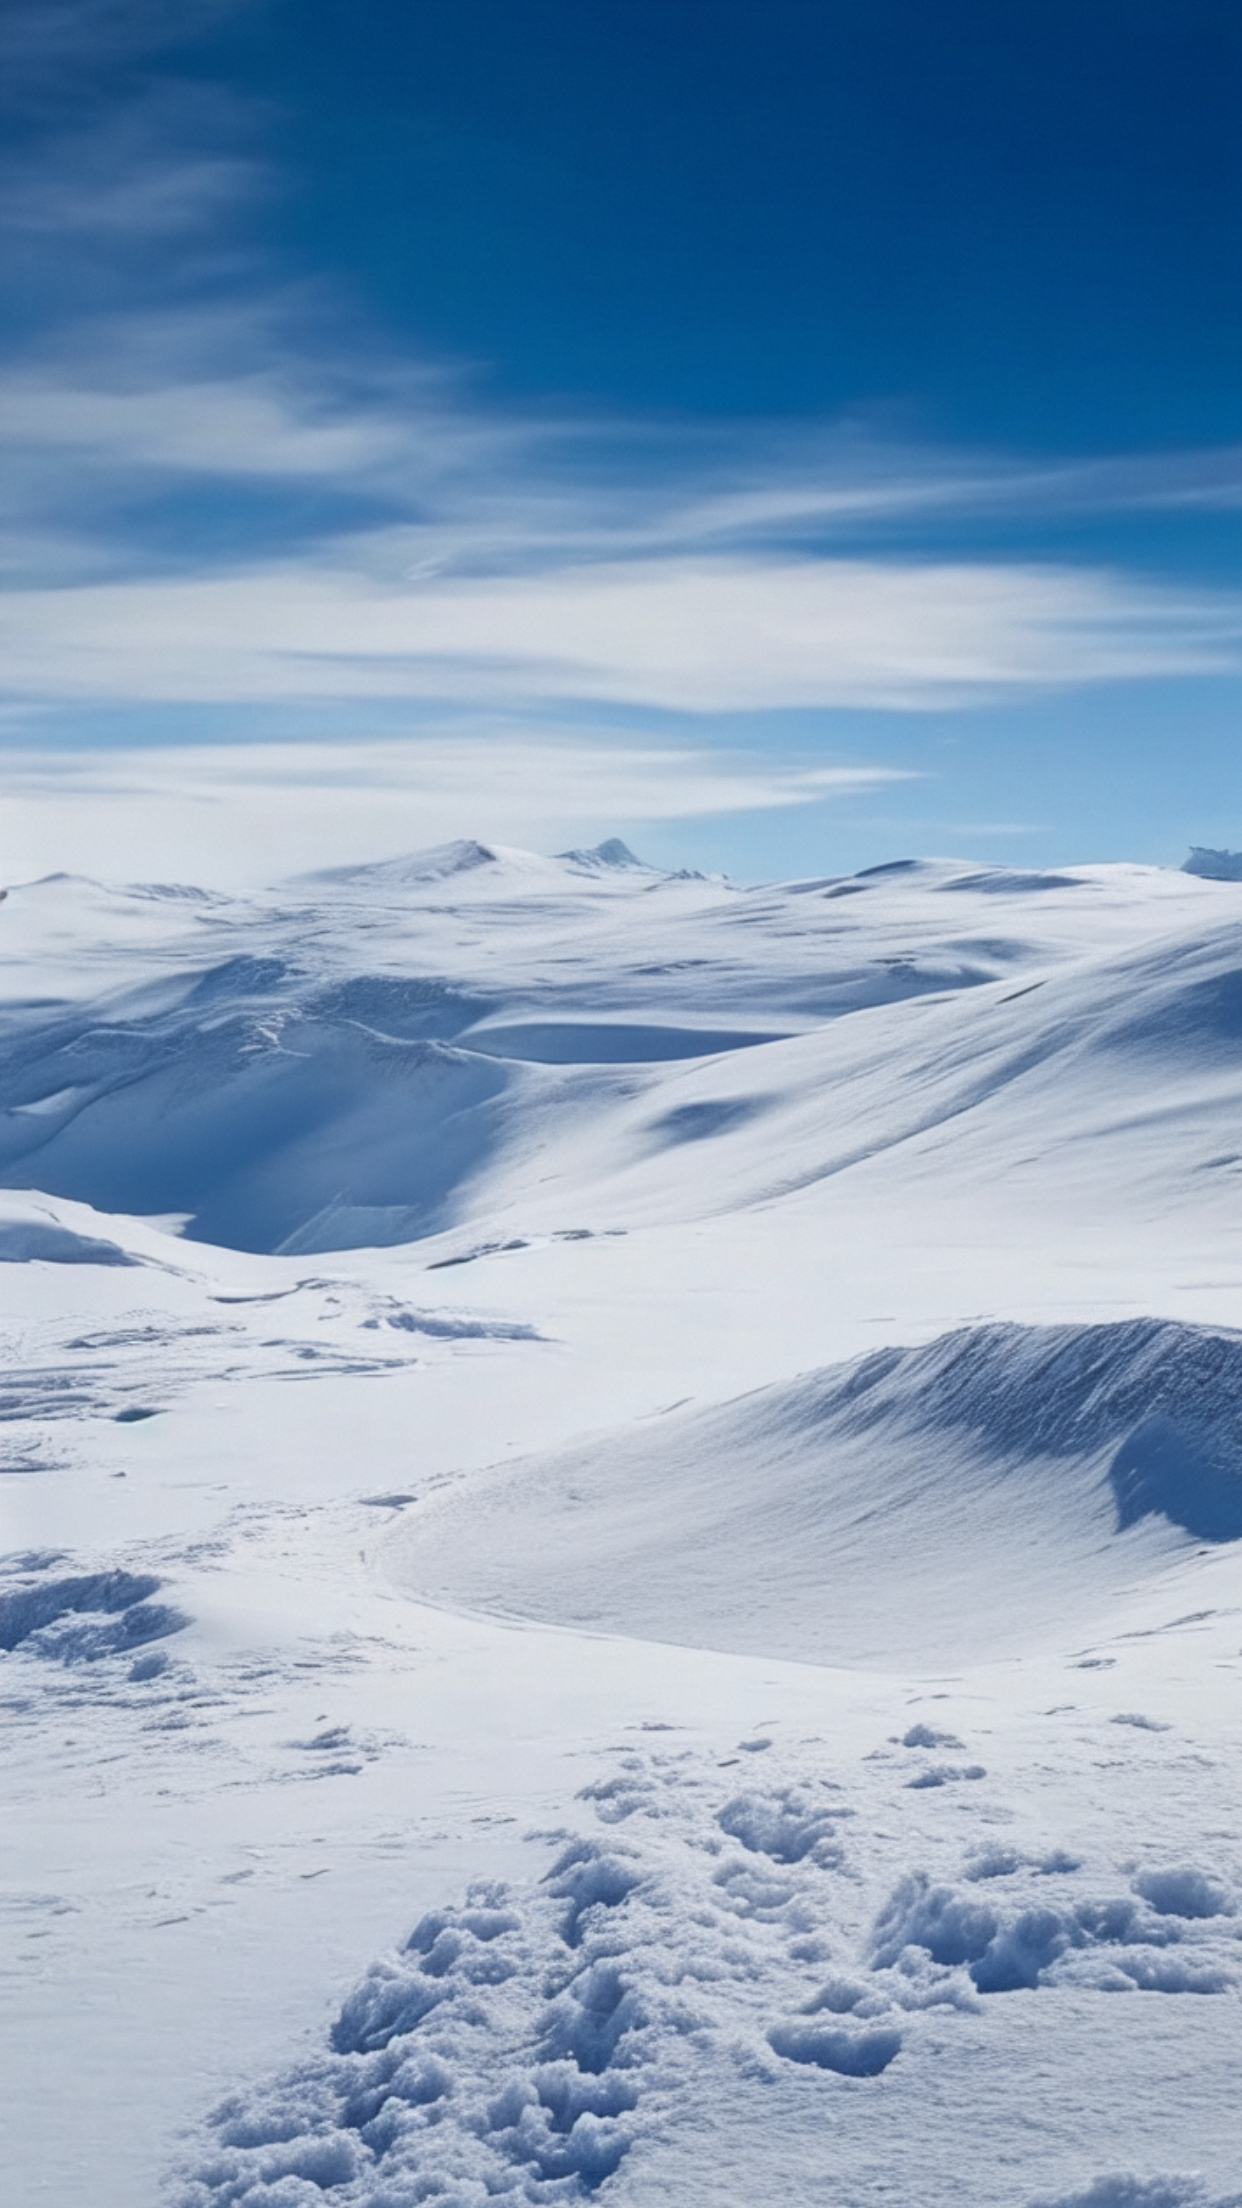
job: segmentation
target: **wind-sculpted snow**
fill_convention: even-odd
[[[1071,1632],[1142,1566],[1150,1570],[1178,1556],[1184,1533],[1209,1542],[1242,1539],[1242,1334],[1144,1320],[1081,1328],[980,1327],[956,1331],[919,1350],[892,1349],[702,1412],[686,1411],[552,1459],[503,1466],[426,1500],[393,1537],[392,1566],[402,1583],[434,1599],[657,1638],[822,1661],[948,1660]],[[950,1761],[921,1777],[925,1787],[977,1774]]]
[[[663,1022],[496,1021],[491,999],[434,979],[362,973],[331,981],[277,959],[237,956],[174,991],[166,987],[43,1019],[27,1013],[14,1039],[7,1068],[0,1169],[12,1184],[32,1181],[113,1212],[188,1214],[196,1237],[247,1249],[303,1252],[408,1241],[444,1225],[458,1192],[509,1138],[520,1117],[574,1105],[532,1069],[695,1059],[768,1041],[768,1031]],[[48,1234],[31,1228],[13,1254],[52,1255]],[[85,1261],[126,1262],[101,1248]]]
[[[631,1756],[583,1793],[602,1827],[569,1838],[541,1880],[479,1885],[459,1904],[429,1911],[400,1950],[377,1961],[343,2002],[326,2046],[283,2075],[227,2097],[176,2194],[180,2208],[300,2208],[328,2189],[344,2208],[405,2208],[423,2200],[467,2208],[495,2197],[547,2201],[750,2198],[767,2156],[753,2126],[765,2100],[777,2128],[789,2108],[782,2085],[804,2075],[821,2147],[794,2186],[797,2199],[819,2198],[854,2124],[882,2156],[899,2108],[882,2097],[896,2078],[917,2094],[934,2071],[948,2092],[994,1996],[1039,1992],[1055,2034],[1059,2000],[1109,1994],[1236,1995],[1242,1980],[1237,1889],[1191,1865],[1161,1866],[1130,1876],[1060,1854],[970,1864],[950,1883],[913,1868],[868,1921],[866,1894],[874,1835],[820,1751],[805,1745],[731,1795],[722,1771],[685,1752]],[[1216,2207],[1191,2182],[1100,2179],[1072,2202]],[[711,2109],[716,2147],[701,2143],[697,2188],[671,2187],[664,2155],[699,2109]],[[936,2164],[923,2197],[941,2200],[946,2171]],[[746,2110],[746,2143],[729,2127]]]
[[[1242,881],[1242,853],[1222,849],[1194,846],[1183,865],[1183,871],[1189,874],[1218,881],[1231,882]]]
[[[82,955],[58,998],[31,987],[11,1009],[0,1142],[0,1179],[126,1214],[185,1214],[195,1238],[258,1251],[393,1245],[435,1232],[485,1205],[539,1191],[572,1145],[584,1184],[667,1213],[804,1186],[982,1110],[1012,1112],[1016,1141],[1053,1077],[1059,1090],[1049,1133],[1081,1140],[1115,1091],[1131,1115],[1136,1070],[1148,1107],[1182,1112],[1203,1145],[1208,1084],[1242,1045],[1242,937],[1217,888],[1174,876],[1181,898],[1212,903],[1194,928],[1154,929],[1162,908],[1108,904],[1091,874],[1040,877],[932,864],[758,891],[652,871],[605,848],[551,862],[465,843],[377,867],[336,870],[247,903],[119,891],[66,881],[14,891],[5,909],[7,934],[57,914]],[[662,1176],[659,1157],[711,1136],[720,1149],[686,1180],[684,1157]]]
[[[711,1057],[786,1039],[782,1034],[748,1029],[723,1029],[614,1021],[603,1023],[563,1020],[552,1022],[490,1022],[471,1031],[470,1048],[486,1056],[552,1065],[643,1064]]]
[[[204,1387],[269,1380],[304,1383],[328,1378],[361,1381],[406,1375],[441,1348],[477,1344],[515,1345],[540,1341],[539,1330],[524,1321],[451,1308],[430,1309],[348,1278],[292,1272],[278,1286],[251,1294],[222,1292],[184,1283],[178,1316],[152,1305],[145,1281],[142,1301],[118,1323],[27,1331],[23,1350],[8,1342],[0,1391],[0,1426],[9,1429],[11,1471],[20,1467],[23,1445],[36,1453],[39,1433],[50,1426],[103,1417],[122,1425],[145,1423],[186,1402]],[[52,1222],[72,1245],[96,1239]],[[139,1228],[138,1245],[167,1239]],[[146,1268],[149,1259],[122,1251],[125,1262]],[[20,1210],[12,1224],[20,1231],[26,1223]],[[83,1207],[65,1205],[76,1222]],[[23,1200],[16,1196],[0,1200],[16,1208]]]
[[[34,1180],[113,1212],[191,1214],[198,1237],[250,1249],[317,1248],[412,1238],[441,1222],[449,1195],[490,1149],[508,1078],[495,1061],[454,1051],[448,1044],[388,1036],[349,1017],[294,1008],[263,1013],[186,1007],[125,1027],[86,1026],[16,1072],[37,1095],[6,1116],[4,1165],[9,1179]]]

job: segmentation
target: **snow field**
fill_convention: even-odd
[[[775,2200],[819,2208],[1239,2208],[1236,2078],[1242,2047],[1240,1096],[1242,889],[1138,867],[1023,875],[933,861],[759,890],[655,874],[612,846],[551,860],[463,845],[241,899],[50,880],[5,900],[11,1046],[0,1138],[0,1283],[8,1302],[0,1620],[10,1954],[4,2171],[22,2202],[370,2208],[575,2200],[698,2208]]]

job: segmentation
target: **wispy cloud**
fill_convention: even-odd
[[[143,551],[143,512],[210,482],[261,492],[274,481],[338,495],[352,532],[359,501],[390,526],[406,528],[411,561],[492,572],[662,555],[883,549],[887,532],[1004,519],[1019,526],[1063,516],[1242,506],[1242,448],[1026,464],[1001,456],[885,443],[861,421],[833,424],[654,423],[488,406],[467,378],[425,361],[397,360],[362,344],[345,360],[323,339],[324,302],[316,293],[294,291],[97,316],[29,349],[0,376],[0,432],[30,526],[77,511],[81,534],[103,534],[127,566]],[[286,521],[289,546],[320,556],[334,523],[319,512],[314,527]]]
[[[677,441],[638,425],[504,413],[471,400],[442,370],[389,362],[339,368],[297,360],[286,326],[298,303],[273,300],[104,320],[47,361],[13,367],[2,392],[16,515],[7,561],[18,582],[4,615],[11,694],[30,701],[362,699],[610,703],[686,712],[839,705],[917,710],[1100,681],[1223,671],[1238,664],[1242,603],[1227,592],[1166,587],[1100,567],[1026,559],[912,557],[883,541],[885,522],[1088,495],[1187,499],[1219,483],[1202,458],[1038,471],[880,448],[852,431],[737,435],[735,450],[719,424]]]
[[[541,702],[695,713],[815,706],[922,710],[1105,681],[1225,671],[1238,665],[1242,606],[1230,593],[1141,581],[1112,566],[1021,552],[1022,532],[1060,516],[1242,504],[1242,450],[1031,462],[1008,455],[938,450],[881,435],[874,423],[648,422],[489,402],[480,377],[404,356],[356,324],[324,287],[286,282],[247,236],[246,209],[279,186],[258,157],[255,116],[224,89],[181,82],[160,57],[170,18],[153,0],[53,0],[16,9],[15,60],[43,126],[18,153],[6,200],[25,323],[0,382],[9,520],[0,553],[16,585],[5,616],[10,694],[25,705],[74,708],[161,701],[440,700],[524,710]],[[92,102],[97,55],[109,56],[111,97]],[[227,10],[233,0],[186,0],[195,21]],[[988,547],[999,521],[1009,531],[1004,559]]]
[[[322,477],[353,486],[396,458],[408,441],[395,422],[358,412],[332,411],[325,396],[316,407],[308,394],[293,393],[271,369],[223,377],[208,374],[182,381],[74,386],[29,369],[6,378],[3,390],[4,425],[18,452],[64,462],[102,477],[120,475],[132,485],[136,474],[182,478],[201,476],[260,482],[276,476],[311,483]]]
[[[1096,574],[1040,568],[822,560],[777,563],[633,560],[497,578],[385,573],[403,542],[374,537],[355,545],[351,563],[272,564],[220,575],[11,592],[0,625],[12,688],[29,699],[200,700],[371,698],[506,702],[593,701],[696,713],[814,705],[923,709],[1023,692],[1137,676],[1219,672],[1235,663],[1242,638],[1242,605]]]

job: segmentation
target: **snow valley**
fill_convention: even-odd
[[[477,2208],[487,2200],[866,2208],[1238,2208],[1242,1992],[1242,884],[1134,865],[1035,874],[928,861],[759,889],[647,869],[617,842],[553,859],[468,842],[245,896],[57,877],[12,889],[0,910],[8,966],[0,1240],[6,1308],[3,1652],[8,2180],[21,2202],[191,2208]]]

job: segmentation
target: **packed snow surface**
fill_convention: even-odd
[[[60,2208],[482,2207],[489,2201],[875,2208],[1242,2208],[1236,2077],[1242,2053],[1242,884],[1214,873],[1103,866],[1032,874],[931,860],[759,889],[651,870],[615,840],[553,859],[470,843],[304,878],[255,897],[55,878],[12,888],[1,907],[7,1034],[0,1139],[6,1538],[0,1573],[6,1801],[6,2193]]]

